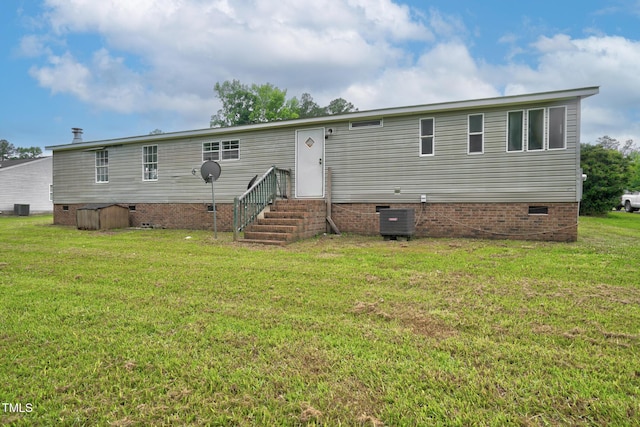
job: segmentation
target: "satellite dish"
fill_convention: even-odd
[[[200,171],[203,179],[208,183],[213,181],[217,181],[221,173],[221,168],[219,164],[214,161],[208,160],[201,165]]]

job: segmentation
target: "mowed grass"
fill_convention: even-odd
[[[85,231],[51,225],[52,217],[0,217],[0,403],[20,404],[23,412],[0,405],[0,425],[216,425],[227,426],[272,425],[383,426],[444,425],[640,425],[640,216],[614,212],[605,218],[581,218],[578,243],[438,239],[386,242],[380,237],[324,236],[277,248],[234,244],[229,234],[178,230],[147,230]]]

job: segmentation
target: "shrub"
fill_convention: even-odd
[[[581,144],[581,166],[588,179],[583,183],[583,195],[580,210],[580,215],[604,215],[619,203],[619,199],[629,182],[631,172],[629,159],[616,150],[604,148],[600,145]]]

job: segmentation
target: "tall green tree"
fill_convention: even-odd
[[[333,100],[332,100],[326,108],[326,110],[330,115],[339,114],[350,112],[357,110],[352,103],[349,102],[342,98],[338,98]]]
[[[630,179],[628,185],[628,189],[635,191],[640,191],[640,152],[636,151],[629,155],[630,163],[630,168],[631,172]]]
[[[249,124],[251,123],[251,117],[256,101],[256,96],[252,93],[250,87],[236,80],[215,84],[214,91],[222,103],[222,107],[216,114],[211,117],[210,127],[224,127]]]
[[[321,107],[314,101],[312,96],[308,93],[303,93],[300,99],[299,104],[299,108],[298,113],[300,118],[318,117],[321,116],[326,115],[326,109]]]
[[[633,154],[638,152],[638,149],[632,139],[628,139],[623,144],[616,139],[606,135],[601,137],[596,140],[596,144],[602,146],[603,148],[616,150],[620,152],[623,156],[630,156]]]
[[[610,147],[606,148],[602,145],[581,144],[581,166],[588,179],[583,184],[583,196],[580,208],[580,215],[604,215],[617,205],[622,194],[629,181],[630,171],[630,160],[617,150]]]
[[[282,90],[269,83],[261,85],[252,84],[251,90],[255,95],[255,103],[252,112],[250,116],[252,123],[261,123],[279,120],[295,119],[299,117],[298,111],[299,107],[298,101],[295,97],[287,101],[286,94],[287,90]]]
[[[333,99],[328,106],[324,107],[319,106],[308,93],[303,93],[300,100],[295,97],[287,99],[287,91],[280,89],[269,83],[260,85],[254,84],[250,86],[242,83],[238,79],[215,84],[214,91],[222,103],[222,107],[216,114],[211,116],[210,127],[226,127],[300,118],[316,117],[334,114],[340,114],[352,111],[357,111],[353,104],[341,98]]]
[[[13,157],[15,153],[15,148],[13,144],[12,144],[8,141],[4,139],[3,139],[1,140],[0,141],[0,160],[4,160],[8,159],[13,158]]]

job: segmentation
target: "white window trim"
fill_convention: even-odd
[[[220,146],[221,142],[219,141],[206,141],[202,143],[202,161],[204,162],[210,160],[219,161],[220,159]],[[218,144],[218,148],[217,150],[205,151],[205,144],[214,144],[216,143]],[[212,153],[217,153],[219,158],[215,159],[205,159],[205,154],[210,154]]]
[[[431,157],[435,156],[435,144],[436,140],[435,135],[435,131],[436,121],[434,117],[425,117],[419,119],[419,157]],[[431,136],[432,140],[432,154],[422,154],[422,138]],[[432,135],[422,135],[422,120],[432,120]]]
[[[108,150],[97,150],[94,155],[95,171],[95,182],[98,184],[104,184],[109,183],[109,171],[108,154]],[[108,164],[104,165],[98,166],[97,162],[98,160],[98,155],[102,153],[106,153],[107,163]],[[98,180],[99,174],[98,172],[99,168],[103,168],[107,170],[106,171],[107,180],[102,181]]]
[[[159,172],[158,145],[147,145],[142,147],[142,180],[145,182],[153,182],[158,181]],[[145,166],[147,163],[145,157],[145,148],[149,147],[155,147],[156,155],[156,161],[155,163],[156,167],[155,172],[156,170],[155,178],[146,178]],[[155,162],[149,162],[149,164],[153,164]]]
[[[227,139],[229,140],[224,140],[220,141],[219,150],[219,160],[222,161],[226,162],[231,161],[236,161],[240,160],[240,140],[238,139]],[[226,152],[231,151],[235,151],[237,150],[238,156],[237,158],[228,159],[224,159],[224,157],[223,153]],[[227,149],[226,151],[224,148],[224,143],[229,143],[232,142],[236,142],[238,147],[237,149]]]
[[[485,138],[484,139],[485,127],[485,113],[476,113],[472,114],[467,114],[467,155],[479,155],[484,154]],[[470,116],[482,116],[482,132],[470,132]],[[472,135],[482,135],[482,150],[479,152],[470,152],[471,145],[470,140]]]
[[[505,148],[507,153],[520,153],[525,152],[526,142],[527,129],[525,117],[526,117],[526,110],[513,110],[507,111],[506,120],[507,120],[506,131],[506,143]],[[522,147],[520,150],[509,150],[509,143],[510,131],[509,127],[510,121],[510,114],[518,112],[522,113],[522,133],[521,137]]]
[[[547,125],[547,118],[548,116],[546,108],[540,107],[542,108],[532,108],[526,110],[526,130],[525,134],[526,138],[526,147],[525,151],[530,152],[539,152],[547,150],[547,132],[548,134]],[[543,138],[542,144],[542,148],[538,149],[529,149],[529,131],[530,130],[529,123],[529,112],[534,111],[540,111],[540,109],[543,113],[543,121],[542,140]]]
[[[547,107],[547,111],[546,138],[548,146],[547,149],[550,151],[566,150],[567,148],[567,105],[560,105],[562,106],[557,106]],[[563,147],[554,148],[550,147],[550,121],[551,117],[550,110],[552,109],[556,109],[560,108],[564,109],[564,118],[563,141]]]
[[[225,162],[232,161],[236,161],[240,160],[240,139],[227,139],[229,140],[224,140],[206,141],[202,143],[202,162],[209,160],[205,158],[205,153],[217,153],[217,159],[211,159],[219,162],[223,161]],[[224,150],[224,143],[228,143],[231,142],[237,142],[238,147],[237,149],[238,157],[231,159],[223,159],[223,152],[227,151],[236,151],[236,149],[230,150]],[[218,149],[211,151],[204,151],[204,144],[215,144],[216,142],[218,145]]]

